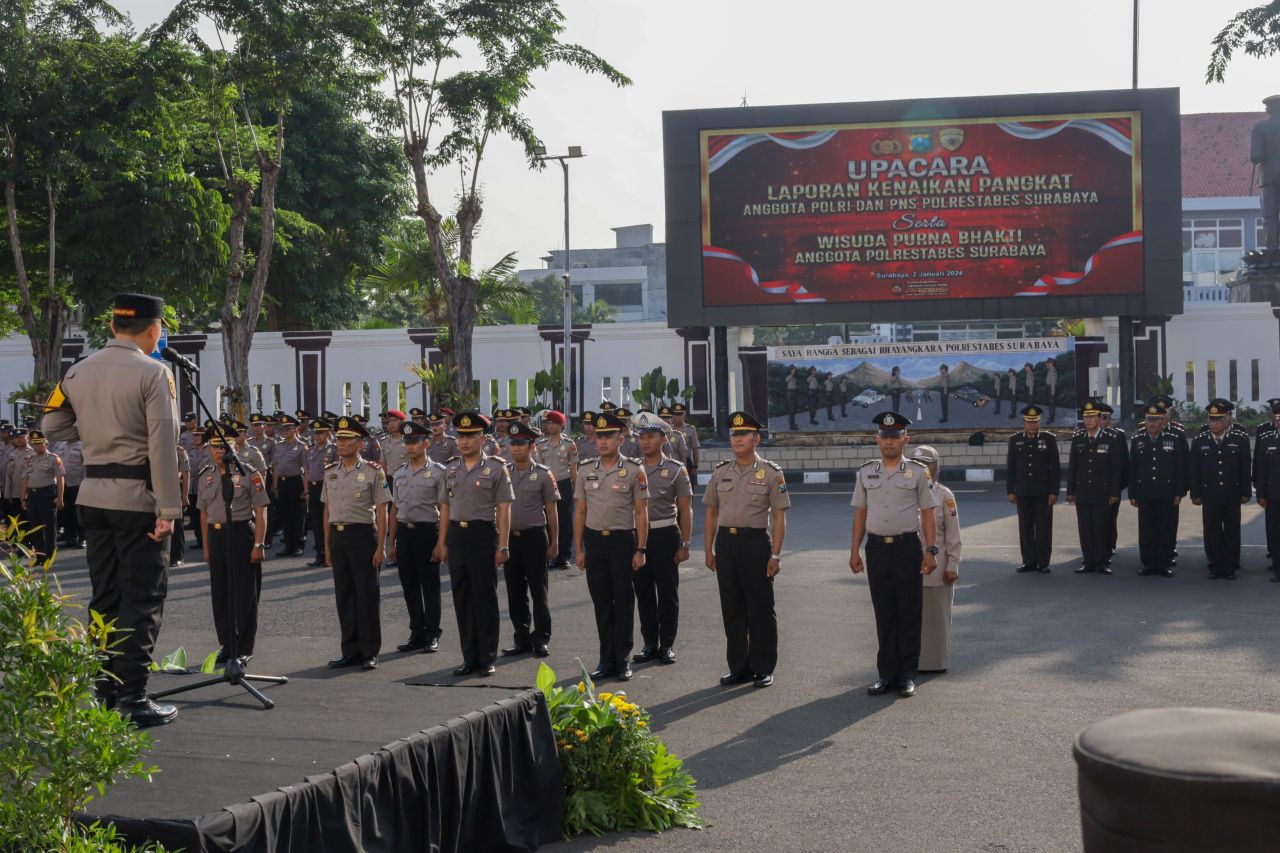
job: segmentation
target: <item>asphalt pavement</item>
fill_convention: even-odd
[[[1071,574],[1079,560],[1073,508],[1060,504],[1056,510],[1053,572],[1019,576],[1016,522],[1001,485],[956,488],[965,549],[956,596],[952,670],[922,678],[915,698],[868,697],[864,687],[874,679],[875,631],[865,575],[853,577],[847,566],[851,516],[848,487],[794,487],[782,572],[776,582],[781,654],[772,689],[720,688],[724,643],[714,576],[702,566],[700,523],[692,561],[681,570],[682,619],[675,666],[643,665],[622,689],[652,713],[655,728],[697,778],[706,830],[579,839],[554,849],[948,851],[1071,851],[1081,849],[1071,740],[1093,721],[1143,707],[1204,706],[1280,711],[1280,645],[1274,640],[1280,585],[1267,583],[1263,522],[1256,504],[1244,509],[1244,569],[1236,582],[1206,579],[1197,508],[1182,510],[1177,577],[1137,577],[1136,510],[1123,506],[1115,576]],[[256,671],[329,678],[322,663],[337,653],[337,625],[330,570],[306,568],[304,559],[271,559],[265,571]],[[552,665],[564,680],[577,680],[578,661],[595,665],[595,629],[584,577],[574,570],[552,573]],[[184,646],[196,661],[213,648],[206,567],[196,561],[173,570],[158,652]],[[348,671],[328,681],[332,689],[421,680],[478,688],[481,679],[452,679],[448,671],[459,662],[454,618],[446,581],[443,648],[437,655],[386,653],[376,674]],[[384,649],[391,649],[408,634],[396,571],[382,572]],[[532,685],[536,660],[501,660],[495,685]],[[83,594],[87,581],[82,552],[70,552],[57,569],[68,592]],[[245,702],[247,722],[257,713],[290,714],[288,686],[272,689],[278,708],[262,713],[232,687],[215,687],[229,702]],[[199,704],[187,708],[174,726],[199,725]],[[436,722],[431,708],[423,708],[424,725]],[[478,690],[476,706],[490,701]]]

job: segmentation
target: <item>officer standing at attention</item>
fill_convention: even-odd
[[[1280,426],[1280,398],[1269,404],[1272,428],[1264,433],[1260,427],[1254,454],[1254,481],[1259,505],[1264,509],[1267,549],[1271,582],[1280,582],[1280,568],[1277,564],[1277,557],[1280,553],[1280,431],[1275,427]]]
[[[203,533],[198,505],[198,481],[193,477],[188,483],[187,499],[184,505],[184,515],[194,535],[194,548],[199,549],[203,548]],[[189,468],[196,474],[212,461],[210,448],[204,443],[203,430],[192,433],[192,448],[188,455]]]
[[[617,415],[603,412],[596,417],[594,434],[599,455],[591,464],[580,464],[575,489],[574,544],[579,568],[585,571],[593,604],[599,639],[598,666],[589,674],[596,680],[613,675],[623,682],[632,679],[630,660],[634,631],[634,593],[632,575],[645,565],[648,537],[647,480],[643,467],[638,461],[621,456],[619,452],[623,422]]]
[[[63,506],[65,485],[64,468],[61,458],[49,450],[44,434],[38,430],[32,430],[28,435],[34,453],[27,462],[20,487],[20,493],[28,524],[33,531],[32,535],[36,559],[41,562],[51,557],[56,549],[57,513]]]
[[[385,474],[379,466],[362,458],[359,451],[369,435],[364,426],[351,417],[341,416],[334,426],[339,461],[326,467],[320,497],[324,507],[325,550],[333,570],[336,600],[341,632],[341,655],[327,664],[333,669],[360,664],[366,670],[376,669],[381,645],[379,571],[383,562],[387,523],[387,506],[391,497]]]
[[[625,407],[618,407],[612,412],[622,424],[620,435],[622,440],[619,446],[619,454],[627,459],[638,460],[641,455],[638,442],[631,432],[630,423],[633,413]]]
[[[276,555],[283,557],[297,557],[304,555],[305,533],[304,527],[307,495],[304,479],[304,469],[307,459],[307,447],[296,435],[297,420],[286,415],[279,419],[280,439],[272,449],[272,458],[275,466],[273,483],[276,499],[278,515],[282,531],[282,549]]]
[[[216,633],[220,646],[216,661],[220,665],[226,664],[230,656],[232,630],[234,625],[236,654],[247,662],[254,652],[265,543],[259,541],[267,523],[267,486],[264,475],[246,463],[246,474],[232,473],[232,519],[228,522],[222,490],[222,477],[226,470],[223,438],[212,428],[204,433],[206,444],[210,445],[212,462],[197,473],[197,502],[204,534],[204,556],[209,566],[211,601]],[[242,572],[236,577],[234,602],[228,600],[228,571]],[[227,542],[229,524],[230,550]]]
[[[1049,431],[1041,431],[1042,408],[1030,404],[1021,411],[1024,429],[1009,438],[1006,461],[1008,501],[1016,505],[1022,563],[1016,571],[1020,573],[1035,572],[1048,573],[1052,546],[1053,508],[1056,503],[1061,482],[1060,459],[1056,437]]]
[[[80,441],[59,443],[58,453],[64,464],[64,497],[60,520],[63,536],[64,548],[83,548],[83,537],[80,529],[76,504],[79,489],[84,477],[84,469],[82,445]]]
[[[1184,438],[1165,429],[1166,411],[1153,400],[1144,408],[1144,429],[1136,433],[1131,442],[1129,457],[1129,503],[1138,509],[1139,551],[1143,568],[1138,572],[1142,576],[1158,574],[1173,578],[1173,556],[1177,533],[1176,509],[1187,490],[1188,449]]]
[[[563,434],[567,417],[556,409],[542,412],[544,434],[536,443],[536,449],[539,460],[551,469],[560,498],[556,507],[559,536],[559,547],[549,563],[549,568],[569,568],[572,555],[573,484],[576,479],[578,463],[578,446]]]
[[[169,723],[177,716],[175,707],[155,705],[146,695],[148,673],[167,589],[167,541],[182,510],[175,447],[179,433],[175,378],[166,365],[150,357],[160,339],[163,300],[149,295],[126,293],[115,296],[111,324],[113,336],[101,349],[71,367],[50,398],[43,432],[52,440],[83,441],[86,475],[78,499],[87,542],[87,558],[92,591],[89,607],[114,623],[120,638],[104,667],[117,678],[99,686],[99,696],[140,727]],[[82,434],[78,428],[81,419],[86,428]]]
[[[644,646],[632,662],[643,663],[656,659],[663,664],[672,664],[677,661],[673,648],[677,632],[679,616],[679,564],[688,559],[692,526],[692,491],[684,463],[663,454],[665,434],[677,435],[663,421],[649,413],[641,412],[634,420],[642,453],[649,494],[648,506],[649,536],[645,565],[632,575]]]
[[[578,461],[580,465],[597,458],[599,454],[594,436],[597,413],[589,410],[583,412],[581,416],[581,423],[584,436],[576,442],[578,450]]]
[[[401,432],[401,426],[408,420],[402,411],[395,409],[390,409],[382,415],[383,426],[386,432],[379,443],[381,448],[382,463],[389,476],[407,460],[403,439]]]
[[[393,500],[390,511],[389,534],[392,544],[391,557],[396,561],[409,616],[410,635],[407,641],[397,646],[397,651],[406,652],[421,650],[430,653],[438,651],[441,626],[440,562],[445,558],[445,532],[448,526],[448,505],[441,502],[445,489],[445,466],[428,458],[425,446],[430,429],[414,420],[402,424],[400,430],[407,461],[392,473]]]
[[[463,661],[452,673],[456,676],[494,674],[500,634],[500,620],[497,589],[497,568],[510,558],[509,538],[514,494],[509,473],[503,461],[482,451],[486,433],[492,429],[491,421],[477,410],[457,413],[453,419],[461,456],[450,461],[446,468],[446,491],[441,501],[448,504],[449,529],[446,540],[448,564]]]
[[[434,411],[428,415],[427,421],[431,431],[430,444],[427,450],[427,454],[431,460],[443,465],[459,454],[456,440],[445,431],[447,420],[444,414],[438,411]]]
[[[898,412],[888,411],[875,416],[880,458],[863,464],[859,469],[852,500],[854,511],[850,567],[855,575],[865,568],[859,552],[865,533],[868,582],[876,621],[878,640],[877,667],[879,679],[868,688],[869,695],[881,695],[896,687],[900,697],[913,696],[919,667],[923,601],[923,576],[936,571],[939,548],[935,543],[935,495],[929,486],[929,470],[924,463],[903,457],[903,449],[909,441],[905,429],[911,422]]]
[[[713,471],[702,498],[706,507],[704,534],[706,566],[716,574],[726,638],[726,656],[730,672],[720,678],[721,686],[731,686],[752,681],[756,688],[771,687],[777,660],[777,620],[774,602],[773,581],[781,569],[781,555],[786,534],[786,510],[791,506],[782,468],[756,454],[763,425],[748,413],[739,411],[729,415],[730,445],[735,458],[720,463]]]
[[[1113,422],[1113,408],[1106,404],[1100,404],[1102,415],[1100,421],[1103,428],[1112,432],[1117,437],[1120,448],[1123,452],[1122,456],[1121,475],[1122,482],[1127,486],[1129,479],[1129,454],[1128,437],[1125,431]],[[1118,516],[1121,502],[1117,501],[1111,508],[1109,524],[1109,538],[1108,561],[1115,555],[1118,538]]]
[[[660,450],[665,456],[678,462],[683,466],[689,457],[689,452],[684,432],[675,428],[674,423],[674,411],[671,407],[664,405],[658,408],[658,415],[663,423],[668,427],[664,432],[664,439]],[[640,452],[643,456],[643,447]]]
[[[312,443],[306,451],[303,469],[303,481],[307,499],[307,516],[312,533],[315,558],[309,565],[314,568],[328,565],[325,543],[327,536],[327,527],[324,522],[324,511],[321,495],[325,479],[325,470],[338,460],[338,451],[331,438],[332,423],[323,419],[311,419],[309,423]]]
[[[1229,417],[1234,408],[1232,402],[1219,398],[1211,401],[1206,408],[1208,428],[1193,439],[1190,449],[1189,491],[1193,504],[1202,507],[1204,549],[1208,560],[1210,579],[1225,578],[1233,581],[1240,566],[1240,507],[1251,499],[1252,493],[1249,441],[1246,433],[1232,431],[1229,426]]]
[[[193,479],[189,455],[180,443],[176,447],[177,467],[179,474],[179,491],[183,501],[183,513],[184,517]],[[170,568],[185,565],[185,535],[182,515],[174,523],[174,531],[170,538]]]
[[[256,412],[251,415],[250,424],[252,434],[247,443],[260,453],[266,464],[265,475],[270,501],[268,512],[268,525],[265,531],[259,530],[259,535],[267,548],[271,547],[278,528],[278,503],[276,499],[276,487],[274,453],[277,443],[276,439],[267,432],[268,425],[274,422],[262,412]]]
[[[27,464],[35,452],[28,443],[28,431],[23,428],[14,428],[10,435],[11,442],[10,451],[0,478],[3,480],[6,508],[5,512],[6,520],[10,517],[25,518],[25,510],[22,503],[21,486]]]
[[[1101,426],[1102,409],[1100,404],[1088,400],[1082,410],[1084,428],[1073,434],[1069,457],[1066,491],[1067,502],[1076,507],[1079,537],[1083,556],[1083,564],[1075,570],[1076,574],[1097,572],[1108,575],[1112,574],[1109,562],[1111,505],[1119,502],[1124,483],[1122,479],[1122,451],[1118,450],[1119,436]]]
[[[533,650],[538,657],[547,657],[551,628],[551,616],[548,605],[548,564],[559,551],[559,517],[557,509],[562,500],[552,469],[533,460],[534,444],[541,432],[517,419],[509,428],[509,449],[514,461],[508,466],[514,494],[511,506],[510,557],[503,565],[510,615],[514,628],[514,644],[502,650],[503,656],[514,656]],[[565,441],[560,445],[573,447]]]

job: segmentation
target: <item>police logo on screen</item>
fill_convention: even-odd
[[[926,131],[912,132],[909,138],[909,147],[912,152],[919,153],[928,152],[933,146],[931,133]]]
[[[903,149],[902,143],[898,140],[892,137],[884,137],[873,141],[870,147],[870,151],[873,155],[882,156],[892,156],[902,153]]]
[[[965,136],[964,130],[959,128],[947,128],[939,131],[939,144],[948,151],[955,151],[960,148],[963,144]]]

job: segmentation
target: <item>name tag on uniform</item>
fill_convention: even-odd
[[[1104,444],[1097,447],[1097,452],[1102,453],[1109,452],[1109,445]]]

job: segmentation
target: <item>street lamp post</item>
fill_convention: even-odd
[[[564,183],[564,254],[563,295],[563,353],[562,357],[563,395],[561,402],[566,417],[570,416],[571,389],[575,387],[571,344],[572,334],[572,307],[570,241],[569,170],[568,160],[585,157],[580,146],[569,146],[567,155],[547,155],[545,146],[537,146],[534,151],[538,159],[544,162],[551,160],[558,161],[562,168]]]

